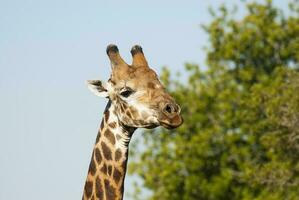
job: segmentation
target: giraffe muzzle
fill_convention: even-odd
[[[183,123],[183,119],[180,114],[180,108],[176,103],[172,102],[168,102],[164,104],[162,108],[162,114],[159,121],[162,126],[168,129],[172,129],[177,127],[181,125]]]

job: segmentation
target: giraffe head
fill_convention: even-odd
[[[161,125],[167,129],[175,128],[181,125],[183,121],[180,112],[180,107],[170,95],[166,91],[164,87],[159,80],[157,74],[149,67],[141,47],[137,45],[133,46],[131,50],[133,61],[131,65],[128,65],[121,57],[118,49],[116,45],[109,45],[107,48],[107,54],[111,62],[112,73],[110,78],[106,83],[99,80],[93,80],[87,81],[89,89],[98,96],[109,98],[114,107],[114,111],[120,122],[124,125],[137,128],[140,127],[149,128],[153,128]]]

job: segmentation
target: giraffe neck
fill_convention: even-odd
[[[128,155],[128,146],[132,135],[135,129],[121,125],[115,113],[114,108],[110,101],[109,101],[105,110],[104,114],[98,134],[92,155],[87,178],[84,189],[83,199],[85,200],[89,199],[110,200],[123,200],[124,182],[125,177]]]

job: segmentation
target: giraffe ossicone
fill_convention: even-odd
[[[104,114],[96,140],[84,189],[83,200],[97,200],[119,200],[123,199],[124,184],[128,155],[128,149],[130,140],[134,131],[138,128],[154,128],[158,126],[162,126],[168,129],[176,128],[182,124],[183,120],[180,114],[180,107],[176,104],[174,99],[167,93],[164,87],[159,80],[157,74],[150,68],[144,55],[142,48],[138,45],[133,46],[131,50],[133,61],[131,65],[127,64],[122,58],[116,45],[112,44],[108,46],[106,51],[111,63],[112,72],[110,78],[106,83],[99,80],[93,80],[87,81],[88,87],[95,95],[108,98],[108,103],[105,109]]]

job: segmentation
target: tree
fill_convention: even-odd
[[[185,122],[180,128],[173,131],[168,131],[164,129],[153,129],[144,135],[145,150],[141,153],[134,152],[136,162],[130,166],[130,171],[138,174],[144,180],[144,186],[153,192],[149,199],[174,200],[265,199],[298,199],[299,195],[299,69],[298,61],[299,57],[299,13],[296,1],[290,4],[290,15],[285,17],[282,11],[274,7],[270,0],[262,4],[256,3],[250,3],[246,5],[248,13],[242,20],[236,20],[230,15],[228,9],[224,6],[219,9],[219,16],[212,13],[214,18],[211,24],[202,26],[210,36],[209,45],[207,49],[207,70],[202,70],[196,65],[187,63],[186,68],[189,78],[188,83],[180,83],[172,78],[169,71],[165,69],[161,78],[181,106]]]

